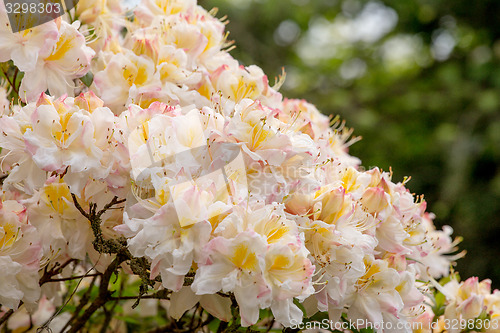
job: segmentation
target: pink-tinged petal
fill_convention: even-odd
[[[252,286],[245,288],[238,288],[235,292],[235,297],[240,309],[241,323],[242,327],[247,327],[252,325],[256,323],[259,318],[259,312],[260,308],[259,304],[260,302],[255,298],[256,292],[255,288]]]
[[[229,298],[221,296],[216,294],[210,295],[202,295],[200,299],[200,305],[209,313],[220,320],[228,322],[232,318],[231,307],[231,301]]]
[[[194,294],[189,286],[184,286],[178,292],[173,292],[170,296],[170,305],[168,315],[172,317],[177,320],[179,320],[185,312],[195,306],[200,300],[200,296]]]
[[[477,318],[485,308],[484,300],[484,296],[482,295],[473,295],[470,297],[462,303],[460,305],[458,309],[459,311],[466,320],[473,319]]]

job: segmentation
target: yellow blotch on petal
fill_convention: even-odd
[[[49,57],[45,58],[45,61],[56,61],[62,59],[66,54],[73,46],[73,40],[70,36],[66,36],[66,38],[62,37],[57,41],[55,49]]]
[[[203,96],[210,100],[211,96],[211,87],[208,83],[204,83],[199,87],[197,91]]]
[[[29,124],[25,125],[20,125],[20,129],[22,134],[24,135],[27,130],[30,129],[32,131],[33,129],[31,125]]]
[[[346,192],[351,192],[356,190],[360,185],[356,183],[356,181],[358,176],[358,172],[352,167],[348,167],[345,171],[342,176],[341,180],[342,182],[342,186],[345,188]]]
[[[70,191],[66,183],[61,181],[59,182],[55,182],[48,185],[43,189],[42,198],[48,206],[58,213],[62,215],[69,207],[68,203],[71,199]]]
[[[241,269],[248,270],[254,270],[257,266],[258,261],[256,255],[249,250],[247,245],[243,244],[239,244],[235,249],[233,257],[231,258],[231,262],[237,267]]]
[[[252,131],[251,148],[253,150],[257,149],[267,140],[272,137],[274,133],[264,128],[265,124],[263,123],[254,126]]]
[[[257,95],[257,86],[255,82],[245,82],[242,77],[238,82],[239,83],[231,85],[231,91],[233,95],[233,99],[237,102],[238,102],[245,98],[249,98],[253,99],[258,96]]]
[[[170,193],[169,191],[164,189],[163,187],[155,192],[155,197],[159,204],[162,206],[167,204],[170,198]]]
[[[375,263],[367,263],[365,259],[366,273],[360,278],[358,279],[357,283],[357,287],[360,289],[364,289],[368,287],[377,281],[374,276],[376,274],[380,272],[381,272],[381,270],[380,266]]]
[[[270,269],[271,270],[279,270],[284,269],[290,266],[290,261],[288,257],[284,255],[277,255],[274,259],[273,263]]]
[[[285,226],[282,226],[272,230],[267,239],[268,243],[273,243],[279,241],[289,230],[289,228]]]
[[[61,129],[62,130],[58,131],[54,129],[52,131],[52,136],[58,141],[66,142],[68,139],[70,135],[67,128],[71,115],[70,113],[62,113],[64,114],[60,114],[60,121]]]
[[[167,15],[173,15],[178,13],[182,11],[184,8],[181,4],[175,2],[177,1],[166,0],[168,1],[162,0],[155,0],[155,4]]]
[[[0,227],[0,250],[2,249],[11,247],[16,240],[17,238],[18,233],[18,229],[14,225],[7,223],[6,224]]]
[[[138,86],[140,86],[144,84],[147,80],[148,79],[148,75],[146,66],[140,65],[136,65],[135,67],[127,66],[123,67],[123,77],[128,83],[131,87],[134,84]]]

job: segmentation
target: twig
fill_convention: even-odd
[[[12,83],[8,75],[4,69],[2,67],[2,72],[4,76],[8,82],[11,86],[14,91],[17,95],[19,98],[19,93],[17,88],[16,87],[14,83]]]
[[[40,278],[39,282],[40,287],[41,286],[45,283],[50,282],[52,277],[61,273],[63,269],[71,263],[71,262],[77,260],[75,259],[70,259],[68,260],[62,264],[56,263],[49,271],[47,268],[48,266],[45,267],[44,275]]]
[[[98,218],[100,218],[104,212],[105,212],[113,206],[124,202],[127,200],[125,199],[117,199],[119,198],[115,196],[110,203],[106,204],[101,211],[98,212],[96,216]]]
[[[218,328],[217,333],[221,333],[225,331],[225,330],[228,326],[228,322],[222,321],[221,321]]]
[[[194,312],[193,312],[189,326],[189,331],[193,331],[193,328],[196,316],[196,312],[197,312],[200,306],[199,307],[199,303],[198,303],[195,308]]]
[[[105,305],[105,304],[102,306],[105,317],[101,327],[100,333],[106,333],[108,326],[112,316],[113,310],[113,309],[117,303],[115,303],[112,307],[111,311],[107,309]]]
[[[171,298],[167,295],[164,295],[156,293],[154,294],[141,296],[141,299],[155,299],[168,300]],[[138,296],[121,296],[117,297],[110,297],[109,300],[112,301],[131,300],[136,300],[140,297]]]
[[[210,314],[208,314],[208,318],[204,321],[199,324],[199,327],[202,328],[207,325],[214,320],[214,317]],[[202,316],[203,312],[203,310],[201,313]],[[201,319],[201,316],[200,317]]]
[[[9,309],[0,319],[0,326],[6,321],[7,321],[10,316],[14,313],[14,309]],[[23,301],[20,301],[18,308],[22,306],[23,305]]]
[[[275,322],[275,318],[273,317],[269,324],[268,329],[267,327],[266,333],[271,331],[272,328]]]
[[[64,332],[67,327],[75,320],[80,312],[87,304],[90,298],[91,294],[91,292],[94,286],[98,276],[94,276],[88,288],[83,295],[71,318],[70,318],[61,331],[62,332]]]
[[[129,259],[133,257],[126,249],[126,241],[124,238],[115,240],[116,239],[105,240],[102,234],[101,226],[101,216],[114,205],[125,202],[125,199],[119,199],[115,196],[112,201],[105,205],[103,209],[97,212],[97,204],[93,203],[89,203],[89,211],[87,212],[81,207],[75,194],[71,193],[72,197],[75,206],[83,216],[87,218],[91,225],[91,227],[94,237],[93,245],[95,250],[100,253],[115,254],[119,252],[127,255]]]
[[[83,216],[90,220],[90,217],[88,213],[83,209],[79,203],[77,198],[75,194],[71,193],[72,198],[75,206]]]
[[[80,331],[80,330],[85,324],[93,314],[96,311],[106,303],[109,298],[110,294],[108,290],[109,283],[112,275],[126,258],[126,257],[119,253],[116,257],[106,269],[101,278],[99,289],[99,293],[97,297],[90,305],[85,311],[75,322],[71,327],[68,333],[75,333]]]
[[[83,281],[83,278],[81,278],[76,285],[73,291],[69,296],[69,297],[61,307],[54,313],[52,315],[37,331],[42,331],[46,329],[50,332],[52,330],[48,327],[53,319],[58,315],[71,300],[74,295],[77,291],[81,282]],[[87,274],[91,273],[89,272],[94,269],[98,262],[98,261],[85,273]],[[91,287],[94,283],[96,279],[94,278],[91,284]],[[66,294],[65,299],[67,295],[68,294]]]
[[[8,310],[0,319],[0,326],[6,321],[7,321],[10,316],[14,313],[14,310],[12,309]]]
[[[19,87],[14,86],[16,85],[16,81],[18,73],[19,73],[19,69],[16,67],[13,77],[12,82],[13,80],[14,88],[14,92],[15,90],[18,96],[19,96],[18,90],[19,92]]]
[[[55,282],[68,281],[82,278],[99,276],[103,273],[95,273],[93,274],[83,275],[67,277],[68,278],[60,278],[47,280],[46,282]]]
[[[102,275],[99,290],[99,295],[84,312],[80,317],[76,318],[68,333],[72,333],[77,332],[84,327],[89,318],[100,308],[105,306],[108,301],[115,301],[128,298],[120,296],[111,298],[111,294],[108,290],[111,276],[119,267],[123,262],[128,261],[130,267],[133,273],[141,277],[142,283],[139,288],[139,295],[132,298],[136,300],[132,308],[135,308],[139,303],[143,295],[147,293],[149,286],[154,286],[156,280],[151,280],[149,276],[150,264],[145,258],[137,258],[133,256],[128,249],[126,239],[122,237],[117,239],[105,239],[102,233],[101,226],[101,216],[109,209],[116,205],[123,203],[127,199],[120,199],[116,196],[98,212],[96,203],[89,203],[89,207],[88,212],[84,210],[78,201],[76,195],[72,193],[72,198],[75,206],[83,216],[87,218],[90,223],[94,238],[92,243],[96,251],[100,253],[116,254],[115,258]],[[146,295],[145,298],[153,298],[166,299],[168,295],[158,292],[153,295]],[[192,282],[193,278],[186,278],[188,283]],[[105,316],[108,317],[108,312]]]
[[[105,318],[103,323],[101,329],[100,333],[106,333],[107,329],[112,318],[113,312],[116,307],[118,304],[118,302],[115,302],[109,311],[106,308],[104,304],[103,308],[105,313]],[[123,293],[123,291],[125,284],[126,279],[127,278],[123,277],[120,282],[119,297],[121,297]]]

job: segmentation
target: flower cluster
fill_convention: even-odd
[[[427,299],[427,303],[426,307],[433,307],[440,315],[433,316],[431,308],[412,320],[419,328],[418,333],[431,333],[436,332],[459,333],[464,331],[469,332],[498,332],[500,329],[500,292],[497,290],[491,293],[491,280],[484,280],[480,282],[477,277],[470,278],[463,282],[459,282],[456,275],[452,275],[448,282],[443,285],[436,285],[437,290],[435,294]]]
[[[436,231],[423,199],[410,193],[403,182],[392,182],[391,174],[376,168],[362,172],[358,159],[348,154],[352,131],[336,119],[330,119],[306,101],[284,99],[258,66],[242,66],[227,51],[229,44],[223,23],[191,0],[142,0],[129,19],[118,1],[80,1],[73,12],[78,22],[67,16],[19,33],[11,33],[4,9],[0,7],[0,61],[12,61],[14,87],[0,88],[0,156],[2,196],[0,203],[0,303],[8,309],[38,301],[47,308],[46,299],[57,300],[58,290],[39,286],[39,269],[54,271],[54,263],[90,258],[93,267],[102,273],[114,258],[131,257],[122,261],[125,271],[138,275],[155,289],[170,291],[170,315],[177,319],[198,302],[210,314],[226,322],[232,318],[231,304],[238,305],[242,327],[257,324],[261,309],[270,309],[277,322],[288,327],[319,311],[328,313],[332,321],[365,319],[376,325],[384,322],[403,323],[434,318],[424,304],[428,285],[449,274],[449,266],[458,257],[449,226]],[[499,311],[496,293],[491,295],[487,283],[468,282],[444,286],[450,293],[445,318],[474,318]],[[124,208],[110,209],[114,197],[123,198]],[[18,70],[25,73],[19,87],[15,86]],[[126,244],[122,253],[108,244]],[[20,101],[9,102],[7,95],[17,94]],[[139,263],[148,265],[146,270],[137,269]]]

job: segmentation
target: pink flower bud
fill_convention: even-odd
[[[366,190],[363,195],[361,199],[363,205],[366,211],[372,214],[378,213],[388,206],[389,204],[384,191],[381,187],[371,187]]]
[[[458,293],[459,300],[460,299],[464,301],[468,299],[471,295],[480,293],[479,292],[479,286],[478,277],[472,277],[468,279],[460,286]]]
[[[82,93],[77,97],[75,98],[74,103],[77,106],[81,109],[87,110],[88,111],[92,113],[96,108],[103,107],[104,103],[104,102],[95,95],[93,91],[87,91],[89,92]]]
[[[401,272],[406,270],[407,264],[405,256],[399,254],[389,253],[386,255],[386,259],[389,265],[389,267]]]
[[[480,315],[482,311],[484,306],[484,301],[483,303],[484,296],[482,296],[474,294],[460,305],[458,309],[461,313],[465,320],[466,319],[472,319],[476,318]]]

